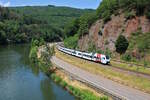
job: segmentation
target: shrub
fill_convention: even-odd
[[[64,89],[67,85],[68,84],[64,81],[61,81],[60,84]]]
[[[107,96],[103,96],[105,97],[100,97],[100,100],[109,100]]]
[[[116,41],[115,45],[116,49],[116,53],[117,52],[121,54],[125,53],[129,45],[129,43],[127,39],[124,37],[126,36],[120,35]]]
[[[146,16],[149,20],[150,18],[150,12],[149,10],[146,14]]]
[[[123,60],[127,61],[131,61],[132,58],[130,54],[125,54],[120,58]]]
[[[69,85],[68,87],[69,91],[73,91],[74,87],[73,89],[73,86]]]
[[[111,14],[109,10],[106,10],[102,15],[102,16],[104,23],[109,22],[107,21],[111,20]]]
[[[35,47],[31,47],[30,54],[29,52],[29,57],[33,63],[36,63],[37,61],[37,53],[38,47],[36,45]]]
[[[56,74],[54,73],[52,73],[51,76],[52,79],[54,80],[56,76]]]
[[[92,42],[90,42],[88,46],[88,51],[91,52],[96,52],[96,47],[94,43]]]
[[[148,67],[148,62],[144,60],[144,68]]]
[[[104,54],[104,51],[103,51],[99,49],[95,51],[98,53],[103,54]]]
[[[55,77],[55,82],[58,84],[63,80],[58,76]]]
[[[82,15],[79,20],[79,28],[78,32],[79,36],[82,36],[89,33],[89,27],[96,21],[98,17],[97,17],[96,13],[85,13],[87,14]]]
[[[111,57],[112,53],[108,48],[106,48],[105,55],[107,55]]]
[[[135,17],[137,15],[133,12],[125,12],[125,18],[127,19],[131,19]]]
[[[72,36],[68,38],[67,37],[64,41],[65,48],[66,47],[74,49],[77,48],[78,42],[78,38],[79,38],[78,34],[75,34],[72,38]]]

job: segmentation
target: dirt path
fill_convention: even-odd
[[[145,93],[135,89],[122,85],[105,78],[104,77],[92,74],[77,67],[61,60],[56,57],[52,57],[51,61],[58,66],[67,71],[77,76],[93,85],[95,87],[99,89],[102,89],[107,92],[117,96],[121,98],[124,98],[128,100],[150,100],[150,94]]]

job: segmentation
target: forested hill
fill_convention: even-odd
[[[58,7],[50,5],[48,6],[32,6],[18,7],[14,7],[6,8],[0,7],[0,44],[17,43],[23,43],[30,42],[32,38],[42,38],[46,41],[49,42],[56,41],[60,41],[64,36],[64,26],[69,22],[74,19],[79,17],[83,14],[85,13],[89,13],[94,12],[94,10],[84,9],[86,10],[73,8],[65,7]]]
[[[64,27],[65,24],[71,20],[75,18],[77,18],[81,16],[82,14],[86,13],[90,13],[94,11],[95,10],[89,9],[79,9],[67,7],[56,6],[50,5],[48,6],[32,6],[18,7],[10,8],[12,9],[16,12],[20,14],[32,17],[36,19],[42,20],[48,23],[49,24],[59,27]]]

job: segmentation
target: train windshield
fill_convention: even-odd
[[[106,59],[109,59],[109,56],[106,56]]]

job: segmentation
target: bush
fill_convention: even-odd
[[[100,100],[109,100],[107,96],[103,96],[105,97],[100,97]]]
[[[130,61],[131,61],[132,58],[130,54],[124,54],[121,58],[123,59],[121,60]]]
[[[60,84],[64,89],[67,85],[68,84],[64,81],[61,81]]]
[[[107,21],[111,20],[111,14],[109,10],[106,10],[102,15],[102,16],[104,23],[109,22]]]
[[[129,45],[129,43],[127,39],[122,35],[120,35],[116,41],[115,45],[116,49],[116,53],[117,52],[121,54],[125,53]]]
[[[79,20],[79,28],[78,32],[79,36],[82,36],[89,33],[89,29],[92,24],[96,21],[98,17],[97,16],[95,13],[87,13],[83,15],[82,15]]]
[[[68,87],[69,91],[73,91],[74,87],[73,89],[73,86],[69,85]]]
[[[148,66],[148,62],[144,60],[144,68],[147,68]]]
[[[90,42],[88,46],[88,52],[96,52],[96,47],[94,43],[92,42]]]
[[[135,17],[137,15],[133,12],[125,12],[125,18],[127,19],[131,19]]]
[[[104,51],[103,51],[99,49],[95,51],[100,54],[104,54]]]
[[[55,81],[58,85],[62,80],[59,76],[55,76]]]
[[[33,47],[32,46],[29,54],[29,57],[33,63],[36,63],[37,61],[37,53],[38,47],[36,46]]]
[[[112,53],[108,48],[106,48],[105,55],[107,55],[111,57]]]
[[[66,38],[64,41],[64,43],[65,47],[72,48],[72,49],[76,49],[78,44],[78,38],[79,38],[78,34],[76,34],[72,37]]]
[[[120,11],[119,13],[120,9],[124,12],[128,10],[127,16],[125,17],[130,18],[134,17],[134,15],[143,15],[146,10],[149,9],[150,1],[148,0],[102,0],[102,1],[97,9],[97,11],[96,11],[98,16],[101,18],[103,18],[104,22],[108,22],[106,21],[110,20],[112,14],[116,15],[120,13]],[[131,12],[133,11],[134,9],[136,13],[135,14]]]
[[[54,73],[52,73],[51,76],[52,79],[54,80],[56,76],[56,74]]]
[[[150,12],[149,10],[146,14],[146,16],[149,20],[150,18]]]

